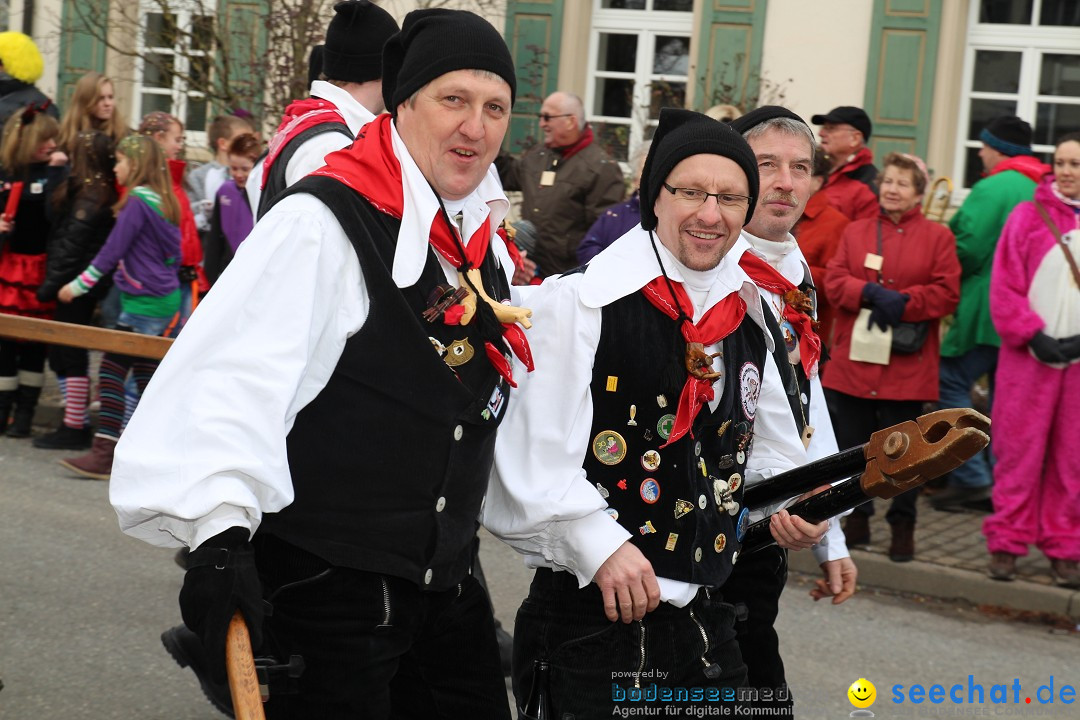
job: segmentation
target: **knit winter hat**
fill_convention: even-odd
[[[742,136],[752,128],[769,120],[781,117],[792,119],[805,124],[805,120],[795,113],[781,106],[771,105],[766,105],[757,108],[733,120],[729,123],[732,128]]]
[[[33,84],[41,77],[44,67],[42,57],[36,45],[30,37],[21,32],[0,32],[0,62],[3,66],[3,71],[12,77],[28,84]]]
[[[382,75],[381,70],[382,49],[385,42],[398,31],[397,23],[387,11],[373,4],[368,0],[345,0],[334,5],[335,15],[328,28],[322,54],[322,72],[329,79],[347,82],[361,83],[379,79]]]
[[[1032,126],[1017,116],[1002,116],[994,119],[982,130],[979,139],[985,144],[1007,156],[1028,155],[1032,154],[1031,142],[1033,137]]]
[[[470,69],[491,71],[505,80],[511,88],[511,106],[516,96],[516,76],[513,61],[504,39],[491,24],[479,16],[467,11],[440,9],[423,9],[410,12],[405,18],[400,32],[389,39],[383,49],[383,96],[387,109],[395,115],[399,105],[428,83],[440,76],[453,71]]]
[[[640,188],[642,227],[646,230],[656,229],[657,221],[654,206],[663,184],[674,167],[685,158],[700,154],[720,155],[734,161],[744,173],[748,182],[750,201],[745,218],[747,224],[753,215],[759,190],[758,168],[754,154],[742,136],[729,125],[697,112],[673,108],[661,108],[658,125],[652,139],[652,144],[643,169]]]
[[[308,85],[317,80],[322,72],[324,45],[319,44],[312,47],[309,57],[308,64]],[[380,50],[380,70],[381,68],[381,48]]]

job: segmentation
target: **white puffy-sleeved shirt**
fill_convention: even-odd
[[[124,532],[158,546],[197,545],[234,525],[256,531],[263,514],[287,507],[294,497],[285,441],[297,414],[322,391],[334,370],[347,340],[365,325],[369,300],[359,262],[346,235],[330,209],[313,195],[300,194],[282,200],[257,224],[211,292],[207,294],[158,368],[117,446],[110,484],[110,498]],[[417,282],[429,254],[428,230],[439,203],[394,130],[392,146],[402,165],[405,204],[392,272],[396,286],[405,288]],[[499,226],[509,206],[493,168],[474,192],[464,200],[446,204],[452,215],[461,210],[465,243],[490,213],[492,229]],[[509,282],[514,266],[502,241],[493,236],[492,249]],[[449,284],[458,286],[457,272],[438,254]]]
[[[529,567],[549,567],[574,573],[581,588],[588,584],[608,557],[631,535],[604,511],[607,505],[581,466],[589,445],[593,414],[590,385],[594,358],[600,338],[603,307],[640,289],[661,274],[649,235],[638,225],[594,258],[583,273],[548,280],[528,299],[534,311],[534,325],[529,335],[537,370],[522,381],[498,431],[492,477],[481,520],[488,530],[525,555]],[[775,363],[766,361],[754,428],[754,440],[745,471],[747,481],[768,477],[807,462]],[[739,293],[772,350],[772,337],[765,330],[757,288],[736,262],[741,253],[730,252],[713,272],[696,273],[685,268],[657,241],[656,246],[670,280],[682,282],[695,305],[694,320],[733,291]],[[684,607],[694,596],[699,586],[659,577],[662,600]],[[713,409],[723,393],[718,379]],[[720,349],[717,344],[706,350],[711,353]]]
[[[339,132],[325,132],[310,138],[298,148],[290,159],[286,168],[286,185],[290,186],[315,170],[325,165],[325,156],[348,146],[354,141]],[[339,110],[354,139],[362,127],[374,119],[375,115],[356,100],[347,91],[328,82],[315,80],[310,87],[310,95],[330,102]],[[262,192],[263,162],[259,161],[254,165],[246,183],[245,190],[253,212],[257,211]]]
[[[746,243],[745,250],[753,253],[767,262],[790,282],[797,286],[805,281],[814,282],[809,267],[794,237],[789,233],[786,242],[779,243],[756,237],[743,230],[742,238]],[[814,461],[839,452],[832,422],[824,396],[819,374],[810,379],[810,396],[809,423],[814,429],[807,451],[808,461]],[[829,529],[820,542],[811,549],[818,564],[851,556],[837,516],[830,521]],[[780,296],[763,289],[758,288],[779,321],[783,301]],[[752,513],[751,520],[761,519]]]

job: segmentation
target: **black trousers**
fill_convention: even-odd
[[[553,719],[574,720],[611,717],[618,709],[648,706],[682,708],[724,704],[733,710],[738,704],[736,689],[745,687],[746,673],[735,638],[733,605],[722,601],[717,593],[707,594],[703,589],[685,609],[663,603],[640,622],[611,622],[605,617],[601,591],[594,583],[580,589],[572,573],[537,569],[528,595],[517,613],[514,636],[513,689],[519,708],[525,704],[532,685],[534,660],[546,659],[550,665],[549,688]],[[709,691],[722,698],[726,690],[729,699],[708,701]],[[716,677],[708,677],[705,673],[706,666],[714,669]],[[668,702],[663,700],[665,691],[672,693]]]
[[[740,555],[732,574],[722,587],[724,598],[735,606],[737,641],[748,672],[747,685],[759,691],[746,703],[754,707],[771,708],[770,717],[790,717],[793,703],[787,686],[783,661],[779,651],[778,636],[774,626],[778,613],[778,604],[787,579],[787,551],[774,545],[750,554]]]
[[[88,351],[82,348],[55,345],[49,346],[48,359],[50,368],[58,377],[83,377],[88,375]],[[77,297],[71,303],[57,303],[53,319],[57,321],[85,325],[90,325],[98,300],[95,293]]]
[[[330,566],[316,557],[271,536],[255,536],[259,572],[273,610],[264,627],[266,639],[263,649],[283,660],[292,655],[302,655],[305,665],[297,694],[273,694],[265,707],[269,719],[293,718],[348,719],[424,718],[509,720],[510,715],[495,636],[491,608],[485,592],[470,574],[457,586],[441,592],[425,592],[411,582],[395,577]]]
[[[923,401],[907,401],[864,399],[825,388],[825,395],[839,448],[843,450],[867,442],[870,436],[874,432],[908,420],[914,420],[922,414]],[[893,498],[885,519],[891,524],[904,520],[916,521],[916,505],[919,489],[915,488]],[[869,516],[874,514],[873,501],[869,501],[853,509]]]

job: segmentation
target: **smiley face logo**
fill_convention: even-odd
[[[872,683],[864,678],[860,678],[851,685],[848,690],[848,697],[853,706],[860,709],[870,707],[876,701],[876,688]]]

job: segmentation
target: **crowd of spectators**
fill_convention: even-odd
[[[1053,168],[1034,157],[1031,125],[1016,116],[994,118],[980,135],[985,173],[947,223],[928,220],[921,209],[932,178],[920,157],[891,152],[877,169],[870,145],[872,121],[862,108],[842,106],[811,118],[820,128],[809,201],[793,232],[814,282],[820,336],[829,354],[820,371],[840,446],[864,443],[870,432],[918,416],[930,407],[970,407],[974,388],[984,388],[998,432],[992,447],[952,474],[931,500],[938,510],[995,511],[986,522],[992,577],[1007,580],[1015,576],[1015,560],[1033,543],[1051,558],[1057,582],[1078,587],[1080,547],[1068,509],[1076,506],[1074,456],[1062,434],[1070,426],[1072,366],[1080,357],[1080,279],[1069,241],[1080,231],[1080,138],[1065,135],[1056,146]],[[168,113],[152,112],[131,129],[118,109],[112,80],[94,71],[79,79],[63,114],[34,86],[43,66],[33,41],[19,33],[0,33],[0,200],[8,208],[0,222],[0,312],[175,337],[254,225],[249,174],[259,183],[264,143],[247,119],[226,114],[208,126],[210,162],[186,167],[184,124]],[[544,100],[539,117],[544,140],[520,155],[501,154],[495,164],[506,190],[521,189],[516,284],[533,284],[587,262],[641,221],[638,187],[647,143],[631,158],[629,183],[599,142],[576,95],[558,91]],[[89,413],[92,383],[86,350],[4,340],[0,342],[0,434],[28,438],[47,363],[59,380],[65,408],[61,425],[32,439],[37,448],[90,451],[61,462],[84,477],[108,478],[113,447],[153,372],[154,363],[106,354],[99,376],[100,423],[92,435]],[[915,494],[895,498],[886,516],[892,531],[889,555],[898,562],[914,558]],[[850,546],[869,543],[869,503],[849,516],[844,529]],[[733,106],[718,106],[713,112],[727,123],[740,115]]]

